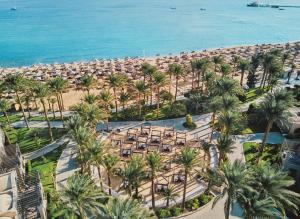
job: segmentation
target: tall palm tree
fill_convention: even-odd
[[[30,105],[34,98],[33,99],[33,94],[31,92],[25,91],[25,95],[21,97],[21,101],[25,103],[24,104],[26,107],[26,109],[28,113],[28,118],[31,118],[31,114]]]
[[[50,102],[53,115],[53,118],[56,119],[56,117],[54,105],[57,101],[56,98],[52,98],[54,97],[50,98]]]
[[[226,196],[226,200],[224,208],[225,218],[228,219],[229,217],[230,210],[232,207],[234,202],[243,195],[244,190],[252,190],[249,184],[250,184],[249,173],[245,165],[239,160],[235,160],[232,164],[228,163],[227,163],[219,168],[215,173],[217,177],[213,177],[214,181],[216,178],[217,180],[212,182],[212,184],[219,183],[223,184],[222,185],[222,189],[221,193],[217,195],[213,202],[212,208],[213,207],[214,207],[217,202],[222,198]]]
[[[182,69],[181,65],[177,64],[178,63],[174,63],[169,65],[169,69],[168,71],[170,75],[170,89],[171,87],[172,82],[171,79],[172,74],[174,76],[176,80],[175,85],[175,95],[174,93],[175,100],[174,100],[175,102],[177,98],[178,86],[178,82],[181,76],[182,77],[184,73],[183,67]],[[171,92],[171,90],[168,91]]]
[[[248,60],[242,59],[241,59],[238,65],[238,68],[241,72],[241,76],[240,83],[241,87],[243,84],[244,76],[246,71],[249,70],[250,64]]]
[[[164,199],[165,201],[166,199],[166,208],[170,207],[169,206],[170,201],[176,202],[176,198],[179,197],[179,194],[175,192],[175,187],[173,187],[175,186],[171,187],[170,186],[166,188],[162,194],[162,195]]]
[[[242,116],[237,112],[233,112],[230,111],[221,113],[220,114],[218,117],[218,125],[220,126],[222,135],[223,134],[231,134],[235,131],[239,129],[243,124]]]
[[[219,153],[219,163],[220,165],[221,161],[225,161],[228,153],[232,153],[234,148],[235,148],[234,143],[234,142],[230,137],[230,136],[226,134],[222,134],[218,137],[217,142],[217,146]]]
[[[214,85],[212,89],[212,93],[215,95],[217,95],[221,96],[227,94],[232,95],[236,95],[242,93],[242,89],[241,87],[236,80],[231,79],[227,77],[222,77],[224,78],[219,78],[216,80]]]
[[[161,72],[157,71],[153,74],[153,80],[155,87],[156,85],[157,93],[157,119],[159,115],[160,99],[160,88],[164,86],[166,81],[165,78],[165,74]]]
[[[119,88],[123,85],[124,81],[124,77],[122,75],[115,73],[110,75],[109,74],[108,81],[108,82],[110,86],[113,90],[115,103],[116,115],[118,115],[118,106],[117,89]]]
[[[263,75],[261,80],[260,87],[264,88],[265,87],[265,83],[267,79],[269,74],[269,70],[274,63],[275,61],[276,63],[277,56],[270,52],[266,52],[268,53],[263,54],[262,59],[263,71]]]
[[[83,90],[86,90],[88,95],[90,94],[90,90],[96,85],[96,81],[93,76],[86,74],[84,75],[80,78],[79,85]]]
[[[0,99],[0,112],[2,112],[6,119],[8,125],[10,126],[11,124],[10,119],[9,119],[7,111],[11,108],[9,101],[5,99]]]
[[[134,85],[134,86],[138,93],[138,104],[139,114],[139,118],[141,118],[142,113],[142,109],[141,94],[145,93],[146,89],[146,85],[143,81],[139,80],[141,81],[136,81]]]
[[[154,180],[156,176],[157,170],[158,172],[161,167],[162,158],[158,152],[153,152],[149,154],[148,154],[146,158],[147,165],[148,165],[151,172],[151,188],[152,204],[152,208],[155,209],[155,194],[154,196],[155,191],[154,184]]]
[[[111,176],[119,161],[119,157],[115,155],[111,154],[106,154],[103,158],[102,164],[104,167],[106,171],[107,175],[109,191],[109,195],[111,195]]]
[[[286,211],[289,211],[295,213],[299,210],[300,202],[300,194],[297,193],[290,190],[290,188],[295,182],[292,177],[288,176],[288,173],[281,170],[276,167],[273,167],[269,165],[260,164],[253,167],[253,174],[255,179],[253,187],[256,188],[257,192],[259,193],[260,197],[265,198],[265,199],[270,198],[276,206],[275,208],[282,213],[284,219],[286,215]]]
[[[200,87],[200,76],[202,79],[202,85],[201,90],[203,91],[204,86],[204,82],[203,80],[204,76],[207,72],[210,67],[210,60],[206,58],[202,58],[204,59],[201,59],[197,61],[196,62],[196,67],[198,74],[198,87]]]
[[[64,204],[72,208],[75,213],[81,218],[85,219],[89,218],[89,216],[97,214],[97,209],[100,209],[101,205],[101,200],[103,201],[104,197],[105,197],[100,189],[95,185],[93,181],[89,176],[80,174],[76,174],[67,179],[67,184],[63,190],[62,199],[65,200]]]
[[[215,127],[216,117],[217,111],[218,113],[221,108],[221,100],[219,96],[214,96],[216,97],[213,97],[210,101],[208,105],[209,110],[212,112],[211,121],[211,130],[210,143],[212,140],[213,134]]]
[[[49,90],[47,85],[46,84],[42,84],[40,83],[34,87],[34,93],[36,98],[39,99],[42,105],[45,119],[46,119],[49,133],[49,135],[51,139],[52,142],[53,140],[53,136],[50,121],[48,115],[48,110],[46,106],[46,99],[49,93]]]
[[[236,70],[237,72],[237,68],[239,61],[240,63],[241,57],[240,56],[234,55],[232,58],[233,68],[232,77],[232,79]]]
[[[101,105],[102,104],[105,111],[106,117],[105,115],[106,123],[106,128],[108,132],[109,126],[108,128],[109,120],[108,122],[110,111],[110,106],[113,98],[109,90],[102,90],[100,93],[99,97],[100,101]]]
[[[63,96],[63,92],[65,92],[68,86],[68,81],[64,79],[61,77],[56,77],[52,79],[48,82],[48,83],[51,90],[54,94],[56,96],[58,108],[60,113],[60,118],[62,122],[64,121],[63,119],[64,101]]]
[[[130,98],[130,94],[128,92],[122,91],[120,94],[119,101],[122,105],[122,109],[124,110],[126,106],[126,105],[128,102]]]
[[[153,66],[148,63],[143,63],[141,69],[144,75],[144,82],[146,85],[146,77],[149,76],[149,81],[148,85],[150,90],[150,105],[152,105],[153,98],[152,83],[152,75],[157,71],[156,67]]]
[[[102,109],[95,105],[80,104],[76,106],[75,107],[75,111],[77,111],[81,117],[85,120],[94,131],[96,131],[97,125],[99,122],[103,122],[102,121],[105,116]],[[77,106],[77,110],[76,108]]]
[[[218,67],[224,62],[224,58],[221,56],[214,56],[212,60],[214,64],[214,71],[217,72],[218,71]]]
[[[15,74],[11,74],[7,75],[4,82],[4,86],[9,90],[12,90],[15,94],[17,98],[17,102],[19,105],[22,112],[23,117],[26,125],[28,129],[30,129],[28,121],[26,117],[24,109],[21,102],[21,98],[20,95],[24,90],[26,86],[26,80],[21,73],[17,73]]]
[[[222,75],[222,77],[227,76],[229,75],[232,70],[230,65],[225,63],[224,63],[220,65],[220,71]]]
[[[99,212],[100,216],[100,218],[107,219],[149,219],[154,218],[151,213],[150,211],[145,208],[141,207],[137,200],[136,200],[129,198],[125,199],[117,198],[110,198],[107,204],[103,206]]]
[[[262,142],[259,148],[259,155],[261,155],[263,151],[269,133],[272,127],[274,122],[284,124],[286,121],[288,114],[287,109],[292,105],[293,101],[293,97],[291,93],[286,91],[282,89],[283,90],[279,89],[267,94],[262,102],[261,101],[260,108],[261,116],[267,120],[267,124],[264,135],[262,141]]]
[[[209,87],[213,86],[213,84],[216,78],[216,74],[212,72],[208,72],[204,74],[204,78],[203,78],[205,82],[205,93],[208,94],[209,88]]]
[[[183,197],[181,206],[183,210],[185,207],[186,192],[187,184],[187,179],[189,174],[190,174],[194,167],[196,163],[197,154],[196,150],[193,149],[188,147],[184,147],[181,151],[178,158],[178,163],[182,165],[184,169],[184,180]]]
[[[106,145],[104,141],[100,140],[97,140],[93,138],[91,138],[87,143],[86,148],[86,152],[88,156],[87,164],[97,167],[99,179],[101,187],[102,187],[102,179],[101,175],[100,166],[102,164],[103,160],[103,156]],[[90,167],[88,167],[89,169],[90,171]]]

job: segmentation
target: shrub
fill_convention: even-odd
[[[170,209],[172,216],[174,216],[175,217],[180,215],[181,213],[182,215],[182,209],[179,207],[175,206]]]
[[[195,129],[197,127],[195,123],[193,122],[192,117],[191,115],[187,114],[186,116],[186,120],[183,124],[183,126],[189,129]]]
[[[192,199],[186,202],[186,208],[190,210],[195,210],[199,208],[199,203],[198,198],[193,198],[195,199]]]
[[[171,216],[171,214],[169,210],[167,209],[157,209],[156,211],[156,215],[160,218],[167,218]]]
[[[171,105],[169,113],[170,117],[180,117],[186,115],[187,110],[185,105],[184,104],[179,102],[176,102]]]
[[[202,193],[204,194],[201,194],[198,198],[199,202],[201,206],[206,205],[212,198],[212,196],[208,194]]]

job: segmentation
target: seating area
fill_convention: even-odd
[[[146,123],[139,126],[120,132],[112,132],[109,137],[111,144],[110,153],[119,154],[121,160],[120,165],[122,167],[134,156],[140,156],[144,159],[150,152],[159,152],[162,158],[162,165],[155,180],[155,197],[156,201],[163,198],[162,194],[170,186],[175,187],[176,193],[180,194],[183,192],[184,170],[182,166],[176,162],[176,160],[183,147],[190,147],[196,149],[198,152],[197,164],[193,173],[187,177],[187,193],[198,187],[199,189],[199,183],[205,185],[204,181],[197,180],[197,174],[200,172],[205,171],[208,164],[208,160],[202,148],[203,141],[201,142],[192,138],[184,132],[176,132],[173,128],[153,127],[150,124]],[[139,193],[145,203],[151,202],[151,187],[150,172],[139,188]],[[122,181],[119,177],[114,176],[112,182],[112,189],[122,192],[126,183]],[[105,173],[102,174],[105,179]]]

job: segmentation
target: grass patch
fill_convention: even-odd
[[[67,142],[60,146],[56,149],[41,157],[35,159],[31,161],[31,166],[32,170],[36,170],[39,172],[41,179],[42,184],[45,191],[47,193],[51,192],[54,188],[54,176],[56,168],[57,161],[59,158],[63,150],[66,146],[69,143]]]
[[[262,154],[261,161],[269,163],[272,165],[275,164],[280,164],[281,160],[280,155],[280,151],[281,145],[279,144],[266,144],[264,148],[264,150]],[[261,143],[251,142],[245,142],[243,145],[244,153],[246,161],[246,162],[254,165],[257,163],[258,155],[258,151],[260,144]]]
[[[8,130],[7,131],[8,135],[12,144],[17,143],[19,145],[21,153],[26,153],[34,151],[39,149],[43,147],[51,142],[47,128],[32,128],[29,130],[26,128],[20,128],[16,129],[12,128]],[[55,140],[63,136],[66,132],[64,129],[59,129],[53,128],[52,131],[54,140]]]
[[[13,123],[19,121],[23,118],[23,116],[15,113],[8,113],[8,116],[11,123]],[[4,123],[2,122],[6,123],[7,122],[6,117],[2,114],[0,117],[0,123]]]
[[[269,91],[270,89],[270,87],[265,87],[263,90],[258,87],[254,88],[252,88],[246,91],[248,92],[245,93],[246,97],[246,102],[252,101],[263,95],[265,93]]]

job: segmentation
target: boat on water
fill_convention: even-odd
[[[11,10],[14,11],[18,9],[16,7],[12,7]]]
[[[176,7],[169,7],[171,8],[169,9],[176,10]]]

